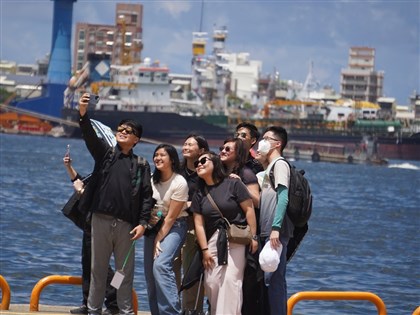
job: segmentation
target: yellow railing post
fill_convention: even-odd
[[[39,280],[32,290],[30,300],[30,307],[29,311],[35,311],[35,312],[39,311],[39,301],[42,290],[47,286],[51,284],[67,284],[82,285],[82,277],[70,276],[54,275],[50,275]]]
[[[288,315],[292,315],[294,306],[300,301],[305,300],[366,300],[372,302],[376,307],[378,311],[378,315],[385,315],[387,314],[385,305],[383,301],[376,295],[372,293],[368,292],[341,291],[340,291],[302,291],[304,292],[299,292],[291,296],[288,300]]]
[[[11,294],[10,287],[8,283],[5,278],[1,275],[0,276],[0,286],[2,294],[1,304],[0,305],[0,310],[9,310],[10,304],[10,300]]]
[[[47,286],[51,284],[65,284],[82,285],[82,277],[72,276],[55,275],[51,275],[41,279],[33,288],[31,294],[30,303],[30,307],[29,311],[39,312],[39,301],[42,290]],[[132,298],[133,308],[137,314],[138,307],[138,303],[137,294],[133,288],[132,294]]]

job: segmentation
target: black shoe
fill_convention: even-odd
[[[88,309],[86,305],[83,305],[78,308],[77,308],[70,310],[70,313],[73,314],[88,314]]]
[[[102,313],[102,315],[118,315],[119,313],[119,309],[117,308],[109,308],[105,309]]]

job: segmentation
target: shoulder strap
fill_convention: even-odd
[[[282,159],[282,157],[278,157],[271,165],[269,169],[266,170],[266,175],[268,171],[268,176],[271,187],[275,190],[275,188],[274,183],[275,185],[274,176],[274,169],[275,165],[278,161]]]
[[[141,180],[142,174],[142,168],[146,167],[147,163],[147,160],[143,157],[141,156],[137,156],[137,165],[136,169],[135,174],[132,174],[132,181],[133,189],[132,194],[134,197],[137,193],[140,187]]]
[[[222,217],[223,219],[224,217],[222,213],[218,207],[214,200],[210,194],[206,186],[205,189],[205,190],[207,197],[212,205],[214,209],[218,211]]]
[[[145,158],[142,156],[138,156],[137,161],[138,165],[142,165],[142,166],[146,165],[146,161],[147,162]]]

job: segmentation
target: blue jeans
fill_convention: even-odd
[[[186,217],[177,219],[169,232],[160,244],[162,251],[156,259],[153,259],[154,251],[154,243],[155,235],[146,236],[144,246],[144,268],[147,285],[148,297],[150,309],[152,315],[167,315],[180,314],[182,310],[179,298],[177,285],[173,268],[173,263],[185,241],[187,230],[187,222]]]
[[[280,237],[283,248],[280,258],[280,262],[276,271],[272,273],[266,272],[264,274],[265,285],[267,286],[268,297],[270,308],[270,314],[283,315],[287,315],[287,294],[286,271],[286,267],[287,261],[286,257],[287,251],[287,245],[290,238]],[[269,241],[269,236],[266,241]]]

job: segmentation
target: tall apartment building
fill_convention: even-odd
[[[139,4],[127,4],[119,3],[116,5],[115,20],[115,25],[106,25],[83,23],[77,23],[74,41],[73,66],[73,70],[80,70],[88,60],[89,54],[102,55],[106,58],[110,59],[112,64],[127,64],[141,61],[141,52],[143,47],[142,40],[143,5]]]
[[[349,51],[349,57],[348,66],[346,69],[342,69],[341,73],[340,92],[342,97],[352,99],[356,101],[367,101],[375,103],[379,97],[381,97],[383,93],[383,87],[384,71],[375,71],[375,49],[367,47],[351,47]]]

